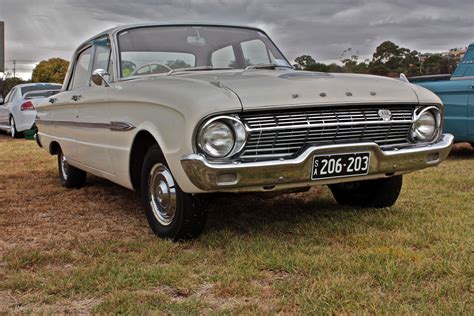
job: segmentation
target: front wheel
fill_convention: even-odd
[[[163,155],[158,145],[154,145],[148,151],[144,159],[141,176],[141,194],[149,224],[154,233],[160,237],[174,240],[189,239],[196,237],[201,234],[204,229],[207,211],[206,206],[203,200],[194,195],[183,192],[175,181],[167,165]]]
[[[59,178],[62,186],[68,188],[77,188],[81,187],[85,184],[87,175],[86,172],[69,165],[66,158],[60,149],[57,158],[58,156],[58,164]]]
[[[390,207],[395,203],[399,196],[402,186],[402,175],[387,178],[343,183],[329,185],[330,188],[334,197],[339,204],[367,208],[365,207],[379,208]]]

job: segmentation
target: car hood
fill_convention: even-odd
[[[302,71],[286,70],[267,70],[256,69],[252,70],[240,71],[186,73],[182,75],[177,74],[176,76],[191,77],[195,80],[207,81],[222,88],[232,90],[240,99],[244,110],[262,109],[267,108],[300,106],[311,105],[377,103],[419,103],[418,97],[411,85],[399,80],[377,76],[353,74],[332,74]]]

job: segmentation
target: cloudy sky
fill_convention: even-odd
[[[17,71],[24,78],[29,78],[36,62],[53,57],[61,57],[69,60],[74,49],[82,41],[105,29],[118,25],[145,22],[158,22],[162,23],[185,22],[223,23],[253,25],[265,29],[290,60],[305,53],[312,55],[316,60],[326,62],[338,60],[343,50],[351,47],[363,57],[369,57],[376,46],[385,40],[391,40],[402,46],[423,51],[445,51],[453,47],[467,46],[469,42],[474,42],[474,0],[466,0],[291,0],[131,0],[0,0],[0,21],[5,21],[6,35],[6,68],[12,69],[12,60],[18,60]]]

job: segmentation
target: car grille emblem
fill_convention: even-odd
[[[392,118],[392,114],[390,110],[386,109],[379,109],[378,112],[379,117],[383,119],[383,121],[388,121]]]

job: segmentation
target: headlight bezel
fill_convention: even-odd
[[[248,135],[248,131],[244,124],[237,115],[221,115],[213,117],[203,120],[203,121],[196,130],[194,140],[196,151],[204,155],[208,158],[214,160],[220,160],[229,159],[235,156],[240,153],[245,146],[247,139]],[[208,127],[215,123],[221,123],[226,125],[230,130],[232,134],[233,139],[233,143],[232,147],[229,151],[222,155],[214,155],[206,150],[205,146],[202,142],[203,138],[203,134]]]
[[[432,143],[438,140],[442,132],[442,111],[439,106],[431,105],[426,106],[421,106],[415,109],[413,117],[413,121],[412,125],[410,129],[410,140],[415,143]],[[417,127],[418,121],[427,113],[431,114],[434,120],[434,131],[430,138],[426,138],[420,137],[421,133],[418,132],[419,127]]]

